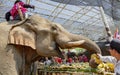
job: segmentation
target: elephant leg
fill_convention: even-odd
[[[32,71],[30,69],[31,65],[26,64],[22,69],[21,67],[21,72],[20,70],[19,75],[30,75],[30,71]]]
[[[37,67],[38,61],[34,62],[33,62],[31,66],[31,75],[36,75],[37,71]]]
[[[25,73],[24,71],[25,75],[30,75],[31,67],[31,65],[27,64],[25,66]]]

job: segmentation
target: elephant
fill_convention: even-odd
[[[62,54],[60,49],[68,49],[77,47],[84,48],[93,53],[101,53],[101,51],[97,44],[93,41],[86,37],[82,35],[79,35],[73,34],[69,32],[60,25],[60,24],[52,22],[44,18],[37,14],[35,15],[33,15],[28,18],[24,20],[19,22],[17,21],[4,22],[0,23],[0,62],[0,75],[30,75],[30,69],[31,63],[37,60],[42,57],[57,56],[62,57]]]

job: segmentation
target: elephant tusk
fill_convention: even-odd
[[[86,40],[81,40],[81,41],[69,42],[66,44],[69,46],[78,46],[84,43],[85,41]]]

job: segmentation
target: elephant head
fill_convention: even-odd
[[[87,38],[83,36],[79,35],[72,34],[70,33],[66,30],[59,24],[54,23],[47,20],[48,19],[43,18],[38,15],[34,15],[25,20],[19,23],[18,23],[12,27],[9,33],[8,42],[8,44],[13,44],[26,46],[31,47],[34,51],[35,49],[37,53],[41,56],[53,56],[60,55],[61,52],[60,52],[59,48],[63,49],[67,48],[71,48],[78,47],[84,48],[90,51],[90,52],[101,53],[100,49],[99,48],[94,42]]]

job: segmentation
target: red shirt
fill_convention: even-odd
[[[62,59],[58,57],[54,59],[56,60],[55,61],[58,63],[62,63]]]
[[[72,58],[68,58],[68,62],[71,63],[72,63],[73,59],[72,61]]]

